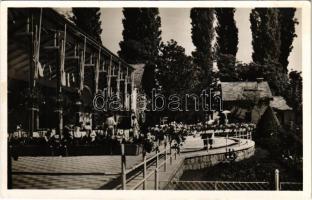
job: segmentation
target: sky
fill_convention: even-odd
[[[177,40],[178,44],[184,47],[187,55],[191,55],[191,53],[195,48],[191,39],[191,29],[190,8],[159,8],[160,15],[161,19],[162,41],[168,41],[171,39]],[[119,43],[122,39],[122,32],[123,28],[122,21],[123,17],[122,8],[101,8],[101,17],[103,33],[101,34],[103,45],[115,53],[120,49]],[[237,8],[234,16],[238,30],[238,35],[239,43],[238,45],[237,60],[248,64],[251,60],[252,48],[251,42],[252,38],[250,27],[249,16],[251,8]],[[296,34],[299,36],[294,39],[293,44],[294,47],[288,59],[289,61],[288,70],[294,70],[301,71],[301,57],[302,53],[301,42],[301,9],[297,9],[295,16],[298,20],[300,24],[296,26]]]

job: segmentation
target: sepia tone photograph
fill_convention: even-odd
[[[193,7],[60,7],[7,7],[7,16],[7,186],[8,190],[24,189],[107,190],[147,190],[256,191],[303,191],[303,140],[304,134],[303,123],[303,44],[302,7],[197,7],[195,3]]]

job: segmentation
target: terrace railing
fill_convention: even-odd
[[[253,129],[241,128],[228,128],[224,129],[220,129],[212,130],[213,129],[202,131],[201,134],[209,134],[220,137],[227,137],[243,139],[247,139],[252,140],[252,137]]]
[[[143,178],[133,186],[129,189],[131,190],[135,190],[139,188],[141,186],[143,186],[143,190],[147,189],[146,183],[147,185],[147,179],[154,175],[154,189],[157,190],[159,189],[159,169],[164,166],[164,170],[166,173],[168,163],[172,164],[174,158],[176,161],[178,155],[176,149],[173,154],[171,147],[169,152],[166,144],[165,142],[165,148],[161,151],[156,150],[156,154],[147,159],[145,154],[143,158],[143,162],[142,162],[127,170],[126,167],[126,160],[124,148],[124,144],[122,144],[121,149],[122,156],[121,157],[121,175],[122,189],[124,190],[128,189],[127,183],[129,182],[131,178],[127,179],[127,175],[137,169],[141,170],[140,173],[143,173]],[[147,174],[147,165],[151,162],[155,162],[155,169],[151,171],[151,172]],[[164,158],[162,162],[160,162],[160,158],[162,154]],[[143,167],[142,171],[140,168],[142,168]]]

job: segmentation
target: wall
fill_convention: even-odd
[[[184,170],[192,170],[201,169],[205,168],[210,167],[219,163],[225,160],[225,153],[220,153],[216,154],[199,156],[195,157],[185,158],[184,163]],[[236,151],[237,159],[234,161],[240,161],[244,159],[248,158],[254,155],[255,147],[253,146],[251,147],[249,147],[249,148]]]
[[[179,180],[185,170],[195,170],[202,169],[213,166],[225,160],[225,153],[217,153],[219,154],[201,155],[199,156],[185,157],[183,163],[176,172],[172,179],[171,178],[170,183],[163,189],[174,189],[174,185],[171,183]],[[236,162],[249,158],[254,155],[255,149],[255,145],[251,145],[246,148],[235,151],[238,158],[234,161]]]

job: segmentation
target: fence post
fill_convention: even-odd
[[[125,151],[124,144],[121,144],[121,165],[122,181],[122,189],[125,190],[126,190],[126,160]]]
[[[280,190],[280,186],[279,175],[279,171],[277,168],[275,171],[275,188],[278,192]]]
[[[158,168],[159,158],[158,159],[159,154],[159,150],[157,146],[156,151],[156,168]]]
[[[164,170],[166,173],[167,165],[167,143],[165,143],[165,157]]]
[[[158,168],[156,168],[155,171],[155,190],[158,190],[159,186],[158,173]]]
[[[175,161],[177,158],[177,150],[175,148],[175,155],[174,153],[175,157]]]
[[[12,189],[12,160],[11,149],[9,146],[8,159],[8,179],[7,183],[8,185],[8,189]]]
[[[147,171],[146,167],[147,169],[146,164],[146,155],[144,155],[144,159],[143,163],[144,161],[143,175],[144,182],[143,183],[143,190],[147,189],[146,188],[146,169]]]

